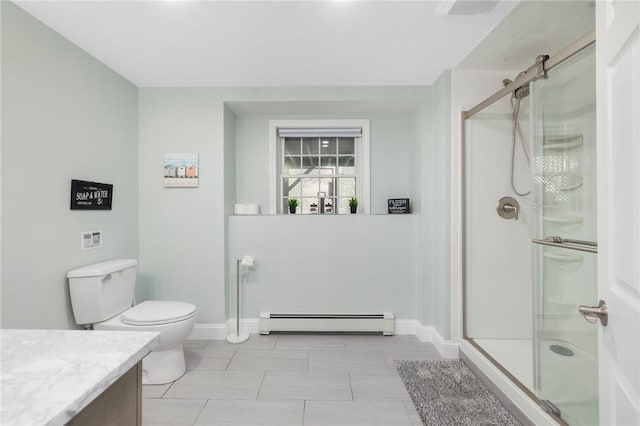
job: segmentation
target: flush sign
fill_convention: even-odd
[[[388,214],[409,214],[409,198],[401,198],[399,199],[388,199]]]
[[[73,210],[79,209],[84,210],[111,210],[112,202],[113,185],[109,184],[85,181],[77,180],[71,180],[71,193],[70,208]]]
[[[102,231],[91,231],[87,232],[81,232],[81,249],[84,250],[102,247]]]

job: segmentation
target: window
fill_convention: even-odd
[[[350,214],[348,201],[352,196],[359,199],[359,212],[368,213],[368,120],[351,120],[327,121],[323,120],[301,121],[271,122],[272,140],[274,179],[272,186],[275,208],[273,213],[288,213],[288,199],[294,198],[298,200],[297,214]]]

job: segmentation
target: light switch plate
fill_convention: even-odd
[[[98,248],[102,247],[102,231],[87,231],[81,233],[81,250],[86,250],[91,249]]]

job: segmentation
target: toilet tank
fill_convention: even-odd
[[[71,303],[76,323],[80,325],[98,323],[114,317],[132,306],[136,279],[137,259],[119,259],[85,266],[68,272],[67,276],[69,284]]]

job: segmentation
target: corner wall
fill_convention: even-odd
[[[279,259],[293,250],[297,256],[301,251],[287,246],[287,236],[298,229],[302,238],[322,235],[331,227],[325,217],[311,218],[323,221],[323,226],[311,227],[303,234],[304,227],[298,228],[304,219],[262,215],[255,217],[225,217],[234,195],[241,202],[255,202],[262,184],[269,177],[255,169],[249,170],[238,167],[238,162],[247,160],[242,167],[257,167],[267,172],[268,158],[244,150],[250,146],[260,146],[260,141],[250,141],[250,145],[237,144],[232,148],[232,130],[226,128],[235,122],[236,142],[246,136],[245,118],[237,111],[224,110],[227,106],[252,109],[292,103],[309,109],[318,104],[354,105],[338,118],[362,117],[369,114],[355,107],[372,104],[383,111],[403,104],[418,106],[429,98],[430,89],[425,87],[373,88],[324,88],[140,88],[140,284],[144,290],[143,298],[184,300],[197,305],[199,324],[224,324],[230,316],[230,307],[235,299],[235,257],[252,253],[258,263],[270,261],[257,255],[258,249]],[[421,260],[415,258],[416,236],[415,217],[399,218],[403,224],[395,227],[389,224],[394,218],[372,218],[362,226],[348,227],[351,222],[335,222],[335,226],[345,226],[351,239],[360,239],[358,265],[365,261],[377,262],[376,257],[367,256],[367,240],[382,245],[382,235],[392,239],[396,228],[400,240],[407,246],[406,259],[417,259],[406,264],[399,255],[388,259],[389,275],[395,268],[402,269],[399,297],[403,299],[392,306],[409,319],[416,319],[416,269]],[[379,184],[385,191],[394,192],[404,189],[420,209],[421,183],[411,179],[419,174],[409,169],[415,164],[411,154],[427,137],[415,135],[417,128],[424,129],[426,125],[411,112],[395,116],[382,114],[378,117],[391,117],[383,129],[371,135],[393,145],[395,128],[407,126],[398,139],[403,145],[396,157],[379,152],[371,156],[382,166],[398,173],[392,180]],[[163,188],[161,170],[163,154],[170,152],[197,152],[200,156],[200,187],[187,189]],[[357,285],[345,280],[344,293],[356,293],[361,283],[372,281],[373,299],[378,300],[394,288],[388,277],[366,271]],[[349,258],[332,251],[344,244],[338,239],[316,239],[319,244],[313,251],[333,258],[338,273],[349,269]],[[255,306],[242,315],[258,315],[255,311],[266,306],[260,299],[263,289],[255,287]],[[229,168],[234,156],[237,169],[235,194],[230,186]],[[367,309],[371,305],[354,302],[349,311]],[[278,260],[279,274],[286,274],[289,263]],[[287,294],[269,293],[270,300],[286,300]],[[261,152],[267,147],[269,135],[265,133]],[[384,226],[378,235],[374,223]],[[388,196],[386,192],[378,196],[379,201]],[[372,170],[372,184],[376,178],[376,172]],[[276,278],[278,270],[271,270],[272,276]],[[228,237],[229,252],[224,246]],[[256,235],[262,236],[263,240],[254,240]],[[384,262],[371,269],[381,268]],[[263,115],[259,110],[252,114]]]
[[[2,14],[2,171],[2,328],[75,328],[69,299],[66,271],[80,266],[118,257],[136,258],[138,253],[138,144],[137,88],[114,72],[10,2],[1,2]],[[70,179],[94,181],[114,184],[113,209],[109,211],[69,210]],[[81,231],[103,231],[103,248],[84,251],[80,249]]]
[[[450,233],[452,222],[449,208],[451,204],[451,152],[452,88],[451,71],[445,71],[432,86],[432,126],[431,130],[432,140],[432,152],[431,165],[433,169],[430,192],[434,195],[430,200],[432,217],[431,222],[433,236],[430,241],[432,246],[430,258],[432,265],[431,269],[432,299],[431,309],[433,313],[433,324],[437,331],[446,341],[452,338],[451,327],[451,273],[450,269],[451,257],[451,246]]]
[[[450,258],[451,245],[450,234],[452,225],[450,208],[451,204],[451,101],[452,91],[450,71],[445,71],[430,88],[430,96],[425,98],[421,114],[423,124],[421,142],[417,153],[420,165],[421,207],[419,211],[417,244],[418,258],[418,281],[417,285],[418,319],[423,326],[432,326],[445,341],[452,339],[451,327],[452,297],[451,288]]]
[[[177,300],[193,303],[198,307],[197,323],[222,323],[226,322],[225,295],[225,159],[224,104],[217,100],[212,89],[140,89],[140,140],[140,262],[138,284],[142,299]],[[199,188],[164,188],[162,166],[165,153],[199,153]]]

